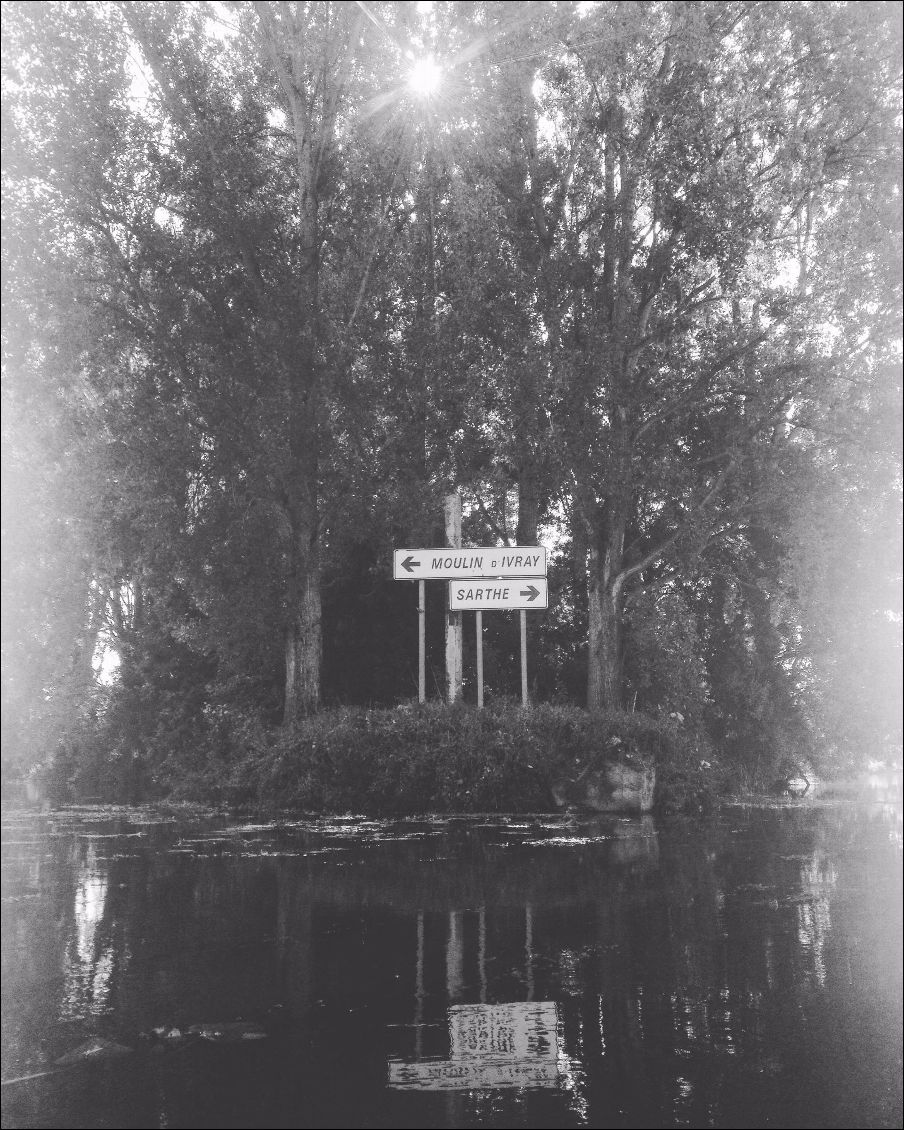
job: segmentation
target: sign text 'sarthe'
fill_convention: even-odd
[[[449,582],[449,606],[452,610],[546,609],[548,605],[548,587],[546,578],[522,578],[508,579],[473,579]]]

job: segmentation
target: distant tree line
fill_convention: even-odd
[[[466,544],[552,544],[550,612],[531,618],[531,686],[535,699],[681,716],[751,769],[822,750],[882,755],[901,740],[901,26],[898,5],[879,3],[402,3],[7,3],[4,16],[3,748],[15,767],[41,760],[75,735],[149,761],[204,743],[224,715],[286,725],[335,703],[395,704],[416,694],[415,588],[390,579],[393,547],[442,544],[442,496],[463,493]],[[517,622],[503,614],[486,617],[489,693],[516,691]],[[429,692],[441,694],[444,589],[428,585]],[[408,82],[412,60],[431,56],[440,73],[433,92]],[[102,653],[119,658],[116,673],[99,679]]]

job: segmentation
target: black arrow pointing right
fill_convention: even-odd
[[[529,598],[528,600],[532,601],[539,595],[539,591],[534,585],[529,585],[527,589],[520,591],[520,596]]]

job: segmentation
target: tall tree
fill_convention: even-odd
[[[345,404],[367,320],[369,249],[380,236],[393,170],[359,110],[386,82],[385,52],[372,51],[378,34],[354,5],[225,4],[217,13],[196,5],[60,5],[16,10],[17,123],[12,144],[37,186],[33,207],[67,225],[77,243],[61,268],[77,281],[78,301],[93,305],[97,323],[116,331],[101,339],[108,351],[91,375],[105,404],[119,396],[113,432],[136,455],[135,436],[171,438],[166,484],[156,475],[157,505],[170,500],[168,529],[192,596],[221,654],[242,646],[243,623],[256,638],[276,628],[283,637],[285,719],[316,709],[321,697],[321,567],[326,491],[343,492]],[[62,88],[82,113],[61,112],[50,105]],[[102,80],[90,71],[91,57],[103,51]],[[140,480],[148,468],[135,458],[130,465]]]
[[[621,703],[625,594],[685,538],[703,546],[740,520],[727,506],[726,485],[739,482],[759,446],[773,441],[792,405],[807,395],[831,394],[831,376],[845,360],[833,357],[819,328],[825,309],[811,274],[805,292],[788,273],[807,258],[806,243],[833,220],[842,194],[876,173],[875,154],[888,140],[900,64],[887,41],[890,10],[850,13],[818,8],[778,9],[728,3],[717,5],[644,4],[595,7],[546,43],[545,62],[527,94],[530,72],[515,87],[522,124],[535,112],[541,124],[520,138],[530,170],[529,208],[523,209],[555,300],[544,303],[542,334],[556,345],[551,385],[553,442],[577,546],[587,545],[589,620],[587,701],[590,708],[611,708]]]
[[[434,540],[429,516],[448,487],[462,487],[474,504],[470,527],[479,538],[534,541],[544,518],[559,520],[581,593],[541,641],[572,672],[587,611],[587,703],[594,709],[622,705],[627,678],[642,705],[674,704],[708,676],[695,710],[717,691],[719,648],[795,717],[808,639],[830,669],[825,596],[796,599],[794,576],[815,578],[812,557],[794,558],[791,529],[807,529],[795,502],[805,495],[827,513],[835,473],[864,501],[872,481],[850,454],[874,425],[896,361],[896,330],[880,340],[876,325],[896,318],[900,302],[900,62],[891,10],[885,5],[761,5],[730,1],[716,4],[435,4],[428,13],[409,4],[9,4],[6,22],[4,168],[7,266],[4,390],[20,419],[45,411],[56,454],[36,481],[60,493],[36,526],[57,531],[69,598],[63,615],[29,604],[83,650],[62,643],[34,684],[85,663],[100,625],[116,637],[136,703],[164,700],[167,663],[192,685],[200,714],[214,702],[237,701],[290,721],[321,701],[322,578],[340,595],[377,571],[379,554],[409,535]],[[436,55],[444,74],[431,101],[406,85],[406,48]],[[659,631],[684,672],[670,689],[650,650]],[[326,601],[341,638],[352,638],[339,597]],[[85,469],[77,488],[65,483],[65,459]],[[853,507],[849,530],[868,529],[867,507]],[[809,530],[812,547],[829,536],[825,521]],[[894,476],[893,458],[875,469],[876,482]],[[29,570],[9,568],[10,592]],[[38,538],[23,526],[16,545]]]

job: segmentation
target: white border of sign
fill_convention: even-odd
[[[544,546],[522,547],[486,547],[455,549],[448,547],[394,550],[393,559],[393,577],[397,580],[453,580],[467,578],[522,577],[547,577],[547,552]]]
[[[481,578],[461,579],[449,582],[449,609],[453,611],[502,610],[548,610],[548,585],[545,577],[520,577],[516,578]]]

